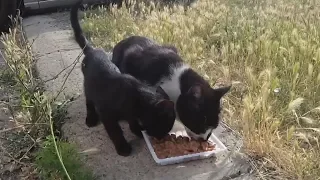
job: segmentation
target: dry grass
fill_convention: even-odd
[[[150,11],[150,8],[141,5],[142,14],[138,15],[131,9],[112,9],[112,13],[108,13],[105,9],[100,9],[98,14],[88,16],[85,20],[83,26],[93,42],[98,46],[110,49],[118,42],[129,35],[143,35],[154,39],[160,43],[174,44],[179,48],[179,52],[184,59],[213,83],[218,79],[236,82],[232,91],[225,99],[224,108],[224,119],[233,127],[243,134],[245,141],[245,149],[247,153],[258,160],[260,169],[267,180],[271,177],[282,179],[320,179],[320,148],[318,140],[320,135],[320,1],[310,0],[263,0],[259,1],[229,0],[200,0],[194,7],[185,11],[181,6],[176,8]]]

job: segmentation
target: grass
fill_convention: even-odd
[[[49,136],[47,140],[43,145],[44,145],[42,150],[38,152],[36,162],[38,169],[41,174],[42,178],[51,180],[64,179],[68,179],[67,175],[65,174],[63,169],[57,157],[56,150],[54,147],[52,136]],[[70,179],[79,180],[93,180],[94,177],[91,171],[83,168],[83,159],[79,155],[76,149],[76,147],[66,142],[58,141],[58,147],[62,157],[63,157],[65,166],[68,171],[70,175]]]
[[[109,50],[122,39],[131,35],[144,35],[164,44],[174,44],[179,50],[179,54],[200,73],[213,84],[217,81],[233,82],[233,89],[224,100],[224,118],[226,122],[242,134],[246,153],[256,160],[260,178],[265,179],[273,178],[280,179],[320,179],[320,147],[319,143],[320,131],[320,60],[320,1],[310,0],[263,0],[259,1],[227,0],[199,0],[194,7],[186,10],[180,6],[170,9],[165,7],[161,10],[140,5],[140,14],[136,13],[132,8],[128,9],[122,8],[118,10],[114,7],[109,14],[105,8],[101,8],[97,14],[88,14],[84,20],[83,26],[87,34],[95,45]]]
[[[11,142],[28,142],[26,143],[17,145],[12,143],[7,145],[8,152],[15,162],[25,164],[25,159],[35,161],[35,167],[42,179],[67,179],[91,180],[95,178],[90,170],[83,166],[82,158],[77,151],[75,146],[59,139],[59,131],[61,126],[67,115],[67,105],[72,99],[62,101],[62,102],[57,101],[60,92],[55,95],[46,95],[42,86],[43,82],[38,79],[36,71],[34,67],[35,63],[30,44],[24,38],[22,28],[18,17],[14,21],[15,28],[10,29],[9,34],[2,34],[1,41],[4,45],[5,50],[2,54],[8,68],[2,75],[7,84],[13,86],[19,95],[19,104],[14,108],[10,107],[10,102],[8,103],[9,109],[12,109],[12,114],[16,127],[12,129],[21,129],[18,135],[22,137],[14,136],[19,139]],[[21,149],[28,149],[19,159],[15,159],[16,156],[10,148],[12,147],[19,150],[13,151],[21,153]],[[5,129],[1,132],[11,131],[11,129]]]

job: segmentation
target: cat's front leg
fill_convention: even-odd
[[[86,125],[89,127],[93,127],[98,125],[99,121],[99,117],[95,109],[94,103],[91,101],[87,99],[86,100],[86,108],[87,112],[86,121]]]
[[[143,137],[141,130],[142,132],[142,128],[139,124],[137,119],[132,120],[128,121],[129,125],[129,127],[132,133],[141,138]]]
[[[109,136],[113,143],[118,154],[122,156],[129,156],[131,153],[132,149],[130,145],[126,140],[123,135],[123,132],[118,122],[119,119],[113,117],[107,116],[106,117],[105,113],[101,115],[100,114],[101,120]]]

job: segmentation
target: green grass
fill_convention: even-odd
[[[42,178],[50,180],[64,179],[68,179],[58,159],[52,138],[50,135],[45,142],[43,148],[37,153],[36,164]],[[63,159],[65,167],[67,169],[71,179],[78,180],[91,180],[95,179],[95,178],[91,171],[87,169],[83,166],[83,160],[77,151],[76,147],[66,142],[61,141],[57,141],[59,151]]]
[[[229,0],[199,0],[194,7],[186,11],[181,7],[153,11],[141,4],[140,9],[142,13],[138,15],[133,9],[112,9],[112,14],[102,7],[98,14],[87,15],[83,24],[84,29],[95,45],[109,50],[122,39],[131,35],[144,35],[164,44],[174,44],[179,50],[179,54],[199,72],[205,76],[213,85],[215,81],[233,82],[233,90],[224,98],[224,120],[243,135],[245,142],[245,151],[251,156],[257,158],[257,167],[261,172],[259,178],[277,177],[284,179],[320,179],[320,146],[318,140],[320,136],[320,12],[320,1],[310,0],[263,0],[259,1]]]

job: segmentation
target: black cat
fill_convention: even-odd
[[[156,87],[160,86],[175,104],[177,118],[184,124],[189,134],[195,138],[208,139],[211,134],[213,129],[217,128],[219,123],[220,105],[220,99],[230,90],[231,86],[214,89],[210,87],[209,83],[205,80],[185,63],[178,54],[177,50],[174,46],[160,45],[148,38],[139,36],[132,36],[121,41],[114,47],[113,54],[113,61],[119,68],[122,73],[127,73],[144,82],[152,86]]]
[[[123,119],[128,121],[131,131],[141,137],[141,130],[144,128],[149,135],[158,138],[162,138],[170,131],[174,123],[175,119],[174,103],[163,96],[160,92],[156,92],[153,88],[149,87],[133,77],[129,75],[121,74],[118,68],[113,64],[104,50],[92,47],[84,36],[78,20],[78,9],[81,3],[81,1],[71,8],[71,23],[74,33],[76,41],[83,50],[85,56],[82,62],[82,72],[84,76],[84,91],[86,99],[87,116],[86,121],[87,126],[92,127],[97,125],[100,120],[103,124],[119,155],[128,156],[131,151],[131,147],[125,139],[118,121]]]

